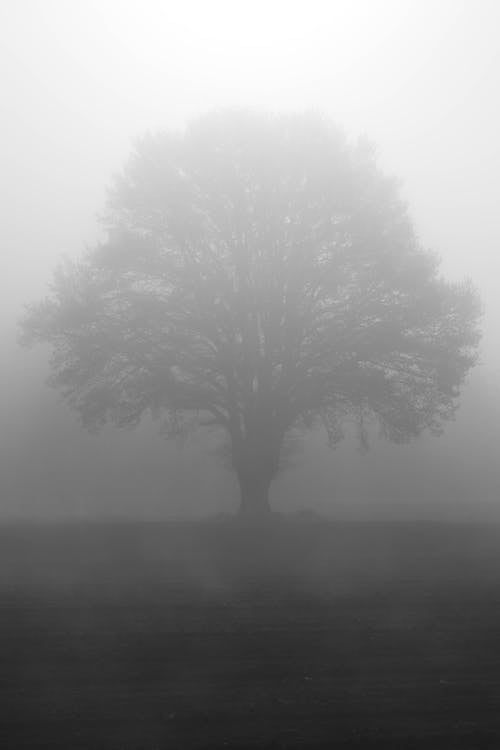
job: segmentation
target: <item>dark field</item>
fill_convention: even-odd
[[[267,530],[246,530],[235,521],[176,524],[95,524],[49,526],[4,526],[0,531],[1,640],[0,689],[0,748],[5,749],[155,750],[201,748],[436,748],[500,748],[500,527],[411,524],[344,524],[276,519]]]

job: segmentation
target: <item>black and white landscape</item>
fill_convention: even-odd
[[[494,748],[500,742],[500,650],[497,645],[500,606],[500,402],[498,212],[500,53],[496,37],[500,11],[495,2],[256,2],[33,2],[4,5],[0,11],[0,67],[5,114],[1,126],[2,241],[0,439],[0,742],[2,747],[161,750],[168,748]]]

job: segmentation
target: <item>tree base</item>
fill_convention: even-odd
[[[242,490],[241,495],[241,501],[239,511],[239,516],[248,519],[268,519],[272,513],[268,493],[268,491],[256,493],[254,492],[248,493]]]

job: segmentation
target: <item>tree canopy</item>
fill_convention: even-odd
[[[52,345],[51,380],[90,429],[108,422],[133,426],[147,412],[164,418],[167,430],[174,434],[187,416],[195,414],[201,424],[218,426],[228,435],[233,467],[241,485],[243,510],[266,510],[269,484],[279,468],[286,436],[322,421],[332,445],[342,438],[345,420],[356,419],[363,440],[364,426],[374,420],[389,440],[406,441],[426,428],[436,433],[455,412],[464,378],[475,362],[479,337],[479,299],[469,283],[449,283],[440,276],[438,258],[421,248],[396,182],[379,171],[374,150],[363,141],[352,145],[330,121],[318,115],[266,115],[242,111],[209,114],[191,123],[183,132],[148,135],[139,140],[121,175],[113,183],[103,220],[107,238],[78,261],[60,265],[49,298],[29,308],[22,324],[26,342],[45,341]]]

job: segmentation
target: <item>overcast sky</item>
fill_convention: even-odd
[[[57,259],[63,254],[76,256],[99,236],[98,220],[112,176],[122,167],[135,137],[146,131],[180,127],[194,115],[219,106],[248,106],[276,110],[317,109],[330,115],[354,138],[365,133],[376,143],[382,168],[399,177],[422,244],[441,253],[444,274],[453,278],[470,277],[481,290],[485,311],[482,363],[459,418],[439,444],[439,463],[434,441],[401,450],[378,447],[364,461],[344,452],[334,468],[320,450],[309,451],[301,474],[293,478],[305,485],[321,463],[323,478],[315,496],[321,505],[337,476],[336,497],[367,496],[367,487],[377,487],[379,503],[426,470],[426,488],[408,494],[407,503],[444,494],[463,506],[479,484],[481,501],[500,510],[500,481],[497,470],[500,404],[500,297],[497,288],[500,265],[500,212],[499,208],[500,134],[500,4],[496,1],[424,0],[268,2],[101,2],[68,0],[31,2],[3,2],[0,11],[0,81],[2,96],[0,163],[2,265],[0,300],[3,386],[0,395],[2,479],[0,514],[43,515],[78,507],[96,509],[110,487],[124,498],[125,511],[132,511],[141,485],[137,465],[130,477],[122,467],[124,455],[134,455],[142,468],[156,478],[148,483],[148,513],[160,510],[164,443],[145,434],[84,437],[55,396],[44,385],[46,353],[21,351],[16,344],[16,322],[24,303],[43,295]],[[182,457],[171,461],[171,487],[183,487],[194,509],[208,477],[213,497],[232,494],[206,458],[201,461],[197,479],[187,479]],[[290,479],[283,478],[281,497],[291,489]],[[395,481],[387,479],[388,464]]]

